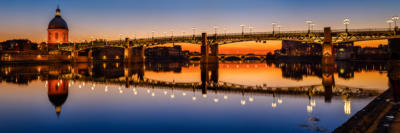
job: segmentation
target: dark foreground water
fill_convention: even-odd
[[[126,65],[119,63],[102,63],[70,65],[66,64],[36,65],[2,65],[1,70],[0,103],[0,132],[98,132],[236,132],[329,132],[342,124],[355,113],[365,106],[377,95],[387,89],[387,75],[384,63],[361,63],[341,62],[330,68],[326,68],[320,64],[288,63],[222,63],[212,66],[205,66],[189,63],[153,63]],[[214,86],[225,86],[219,88]],[[255,90],[256,86],[260,89]]]

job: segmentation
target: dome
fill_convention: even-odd
[[[56,16],[51,20],[49,24],[48,29],[64,29],[68,30],[68,27],[66,21],[61,17],[60,13],[60,9],[58,8],[56,11]]]

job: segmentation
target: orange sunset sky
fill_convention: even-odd
[[[221,45],[219,47],[219,54],[248,54],[252,53],[253,54],[264,55],[268,53],[268,52],[272,52],[277,49],[281,49],[281,45],[282,43],[281,41],[273,40],[269,40],[271,41],[267,41],[267,43],[257,43],[253,41],[245,42],[241,42],[229,44]],[[355,46],[368,47],[376,47],[380,45],[381,44],[386,44],[389,42],[386,40],[375,40],[371,41],[365,41],[355,42],[354,44]],[[181,43],[177,43],[174,45],[181,45],[183,50],[188,50],[192,52],[200,52],[200,46],[197,44]],[[167,45],[162,45],[165,46],[172,46],[172,44],[165,44]]]

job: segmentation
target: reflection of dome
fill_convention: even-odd
[[[58,8],[56,11],[56,16],[51,20],[49,24],[48,29],[64,29],[68,30],[68,27],[66,21],[61,17],[60,13],[60,9]]]
[[[68,81],[64,80],[49,80],[48,83],[48,96],[49,100],[56,108],[56,112],[59,117],[61,111],[61,107],[65,102],[67,100],[68,94]]]
[[[49,99],[50,102],[56,107],[56,111],[57,115],[60,115],[61,110],[61,106],[64,104],[67,99],[68,95],[68,92],[67,94],[55,95],[48,95]]]

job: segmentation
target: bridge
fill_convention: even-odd
[[[263,32],[241,33],[217,34],[213,34],[207,37],[208,43],[212,43],[212,45],[221,45],[233,43],[237,42],[250,41],[278,40],[282,40],[295,41],[309,43],[316,43],[323,44],[325,37],[324,30],[315,30],[311,31],[285,31],[274,33],[276,32]],[[397,31],[386,28],[379,29],[359,29],[337,30],[331,30],[332,43],[337,44],[349,42],[389,39],[400,38],[399,32]],[[195,35],[191,36],[177,36],[163,37],[143,38],[131,40],[130,45],[135,46],[152,46],[161,45],[169,43],[184,43],[201,44],[203,39],[201,35]],[[128,45],[123,41],[114,40],[108,42],[96,43],[92,46],[101,46],[106,45],[122,47]],[[93,44],[84,44],[87,45],[91,45]]]
[[[147,47],[161,45],[171,43],[186,43],[199,44],[201,48],[201,52],[200,61],[203,63],[217,63],[220,59],[224,59],[220,54],[219,56],[218,46],[238,42],[248,41],[265,42],[268,40],[283,40],[308,43],[321,44],[322,46],[322,53],[323,57],[322,60],[323,64],[334,64],[333,49],[333,45],[348,43],[359,41],[378,40],[386,39],[389,40],[389,46],[394,55],[399,55],[400,33],[397,26],[395,30],[387,29],[360,29],[338,30],[333,30],[329,27],[325,27],[323,31],[318,30],[310,31],[295,31],[273,32],[238,33],[228,34],[215,34],[208,36],[207,33],[202,33],[202,35],[184,36],[158,37],[154,38],[145,38],[130,40],[132,39],[127,38],[123,41],[98,41],[89,43],[77,44],[71,44],[60,47],[60,50],[71,52],[71,56],[72,62],[86,62],[78,59],[78,51],[86,50],[89,53],[87,61],[94,60],[103,60],[107,59],[122,60],[125,62],[142,62],[145,60],[144,49]],[[94,57],[92,49],[106,49],[105,51],[110,48],[120,48],[119,54],[107,55],[108,51]],[[261,58],[257,56],[256,58]]]

